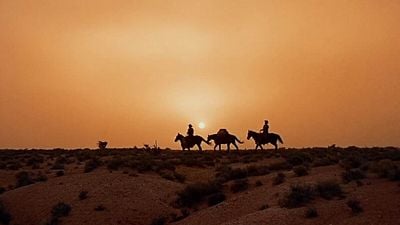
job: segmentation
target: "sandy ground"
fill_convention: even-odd
[[[345,170],[339,164],[312,168],[309,175],[302,177],[296,177],[293,171],[282,171],[286,176],[286,181],[279,185],[273,185],[272,181],[277,172],[273,172],[263,176],[249,177],[249,189],[243,192],[233,193],[228,189],[233,180],[224,184],[224,192],[227,198],[223,203],[208,207],[204,204],[192,209],[189,216],[179,221],[165,223],[177,225],[250,225],[271,224],[278,225],[299,224],[322,225],[348,225],[352,224],[367,225],[395,225],[400,224],[400,184],[369,173],[367,178],[362,181],[363,185],[359,186],[354,182],[347,184],[341,184],[341,173]],[[164,179],[154,172],[138,173],[130,170],[108,171],[104,166],[89,173],[83,173],[83,164],[72,164],[67,166],[64,176],[58,177],[46,167],[33,172],[41,171],[49,177],[48,181],[8,190],[0,195],[0,199],[14,219],[10,223],[16,225],[43,225],[50,217],[52,207],[59,202],[68,203],[72,208],[70,215],[61,219],[60,224],[78,225],[82,224],[139,225],[151,225],[154,219],[161,216],[171,217],[172,214],[181,215],[180,209],[174,208],[172,203],[177,197],[177,192],[183,189],[186,185],[202,181],[209,181],[215,179],[215,169],[216,165],[203,168],[197,167],[177,166],[176,171],[186,176],[186,183],[181,183]],[[315,183],[326,180],[337,180],[342,186],[346,197],[341,199],[325,200],[321,198],[316,198],[305,207],[290,209],[280,207],[278,202],[289,189],[291,184],[304,183]],[[10,187],[15,184],[15,174],[19,171],[7,170],[0,170],[0,187]],[[358,214],[352,213],[346,202],[350,198],[359,199],[365,212]],[[318,210],[318,217],[310,219],[305,218],[305,210],[311,206]],[[263,165],[282,161],[281,157],[260,160],[252,165]],[[88,199],[80,200],[78,196],[81,191],[88,191]],[[234,168],[239,168],[251,165],[236,162],[230,165]],[[105,207],[103,211],[94,210],[100,205]],[[258,181],[262,181],[261,187],[254,184]],[[261,209],[265,205],[269,206]]]

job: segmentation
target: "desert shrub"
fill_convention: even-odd
[[[246,169],[249,177],[250,176],[260,176],[265,175],[270,173],[269,167],[267,166],[248,166]]]
[[[152,171],[153,169],[154,161],[152,159],[146,158],[142,158],[136,166],[137,171],[140,173],[142,173],[148,171]]]
[[[61,170],[65,169],[65,168],[64,164],[56,163],[54,163],[51,168],[53,170]]]
[[[57,218],[64,217],[68,216],[71,210],[72,209],[70,205],[63,202],[60,202],[53,207],[51,212],[52,218]]]
[[[313,167],[319,167],[332,165],[337,163],[336,162],[332,160],[328,157],[322,157],[324,158],[319,158],[314,160],[312,164]]]
[[[312,160],[311,156],[307,153],[303,152],[289,152],[286,159],[288,163],[292,165],[293,166],[297,166],[307,164],[313,161]]]
[[[297,166],[293,168],[293,172],[297,175],[295,176],[301,177],[299,176],[304,176],[308,175],[308,169],[304,166]]]
[[[3,224],[8,225],[10,223],[11,219],[12,219],[10,214],[6,209],[2,202],[0,202],[0,224]]]
[[[122,160],[119,158],[115,158],[111,159],[111,160],[107,162],[107,169],[111,171],[115,170],[119,170],[124,164],[123,160]]]
[[[341,187],[339,183],[334,180],[330,180],[326,181],[322,181],[317,183],[316,186],[316,190],[319,195],[320,196],[325,199],[331,199],[335,197],[341,197],[343,196],[343,192]]]
[[[259,180],[258,179],[255,183],[255,186],[258,187],[263,185],[263,183]]]
[[[238,179],[240,180],[235,180],[231,186],[230,187],[231,191],[234,193],[241,192],[247,190],[249,186],[248,179]]]
[[[96,211],[102,211],[106,210],[106,207],[104,205],[100,204],[101,205],[97,205],[94,209]]]
[[[9,161],[6,167],[8,170],[20,170],[18,169],[22,168],[22,164],[18,161]]]
[[[167,170],[174,171],[175,171],[176,168],[171,162],[167,161],[162,161],[157,163],[156,162],[155,171]]]
[[[258,209],[261,211],[269,208],[269,205],[268,204],[264,204]]]
[[[32,166],[32,168],[36,167],[35,168],[39,166],[39,164],[43,163],[44,161],[44,157],[42,156],[37,155],[33,155],[33,156],[29,158],[26,162],[26,166]]]
[[[348,183],[354,180],[359,181],[357,180],[364,179],[366,177],[365,172],[360,169],[349,169],[351,170],[347,170],[342,173],[342,180],[346,183]]]
[[[167,218],[164,216],[160,216],[152,220],[151,225],[165,225],[167,222]]]
[[[180,159],[180,164],[182,164],[189,167],[193,167],[204,168],[203,162],[202,161],[197,159],[194,155],[185,153]]]
[[[220,192],[221,192],[222,186],[218,183],[214,182],[202,183],[201,182],[197,183],[188,185],[181,191],[176,194],[178,194],[178,198],[175,202],[181,207],[191,207],[200,202],[206,197],[213,194]]]
[[[393,161],[388,159],[384,159],[374,163],[370,166],[370,170],[375,173],[376,173],[382,178],[388,178],[391,180],[400,180],[400,169]]]
[[[46,182],[48,179],[48,177],[44,174],[40,172],[36,175],[36,176],[34,180],[34,182]]]
[[[58,177],[66,175],[65,174],[64,170],[60,170],[56,172],[56,176]]]
[[[79,198],[80,200],[84,200],[87,199],[88,195],[88,191],[81,191],[79,194]]]
[[[235,169],[233,169],[230,167],[225,165],[220,167],[219,167],[215,170],[217,170],[216,176],[217,180],[223,183],[232,180],[246,178],[248,174],[247,175],[247,170],[239,168]]]
[[[357,214],[363,212],[363,209],[359,200],[355,199],[349,199],[346,203],[347,206],[351,209],[353,213]]]
[[[185,182],[186,178],[186,176],[182,174],[178,173],[174,171],[173,176],[174,174],[174,177],[178,182],[183,183]]]
[[[95,158],[91,159],[85,162],[84,171],[86,173],[90,172],[94,170],[100,166],[101,165],[101,161],[99,159]]]
[[[314,188],[310,185],[306,184],[297,184],[291,186],[289,192],[285,194],[285,195],[279,202],[279,203],[281,207],[290,208],[295,208],[300,207],[309,202],[314,198],[315,192]]]
[[[400,168],[396,167],[398,168],[392,169],[394,170],[389,170],[387,174],[387,178],[390,180],[395,181],[399,181],[400,179]]]
[[[6,190],[5,188],[0,186],[0,195],[4,193]]]
[[[308,207],[305,211],[305,218],[313,218],[318,217],[318,213],[316,209],[317,208],[312,207]]]
[[[282,173],[277,173],[276,176],[274,176],[272,183],[273,185],[277,185],[281,184],[285,181],[285,177],[287,177]]]
[[[292,165],[285,161],[281,162],[273,163],[268,166],[269,170],[275,171],[284,170],[288,170],[292,169]]]
[[[175,179],[174,174],[172,172],[168,171],[160,171],[159,174],[162,178],[169,180],[171,180],[171,181]]]
[[[358,168],[362,166],[366,161],[364,158],[359,155],[351,155],[340,161],[340,165],[347,170]]]
[[[16,179],[17,179],[15,187],[17,188],[20,187],[29,185],[34,183],[33,179],[31,177],[28,172],[24,171],[22,171],[16,174]]]
[[[208,206],[213,206],[218,204],[224,201],[225,201],[226,197],[222,192],[218,192],[214,194],[213,194],[208,197]]]

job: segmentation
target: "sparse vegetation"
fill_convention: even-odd
[[[56,172],[56,175],[57,177],[64,176],[65,173],[64,170],[60,170]]]
[[[90,172],[94,170],[101,165],[100,159],[99,161],[97,158],[94,158],[89,160],[85,163],[84,170],[85,174],[86,173]]]
[[[79,195],[79,199],[82,200],[83,200],[87,199],[88,195],[88,191],[81,191]]]
[[[305,218],[314,218],[318,217],[318,213],[316,209],[317,208],[311,207],[307,207],[307,209],[305,211]]]
[[[279,202],[281,207],[290,208],[295,208],[300,207],[311,201],[314,197],[315,193],[314,187],[310,185],[306,184],[297,184],[291,186],[289,191]]]
[[[248,179],[239,179],[234,181],[230,188],[233,193],[241,192],[247,190],[249,186]]]
[[[167,217],[163,216],[160,216],[154,219],[153,220],[151,224],[152,225],[165,225],[167,222]]]
[[[349,208],[351,209],[354,214],[357,214],[363,212],[363,207],[362,209],[361,202],[359,200],[352,198],[354,199],[349,199],[346,203]]]
[[[5,188],[0,186],[0,195],[4,193],[6,190]]]
[[[286,178],[285,174],[281,173],[277,173],[275,177],[273,179],[272,183],[273,185],[277,185],[282,184],[285,180],[285,176]]]
[[[72,209],[70,205],[63,202],[60,202],[53,207],[51,213],[51,217],[49,221],[48,220],[47,225],[55,225],[59,224],[59,220],[60,218],[68,216],[71,210]]]
[[[34,182],[29,173],[25,171],[22,171],[18,173],[17,172],[16,177],[17,181],[15,186],[16,188],[26,186],[34,183]]]
[[[10,214],[6,209],[3,203],[0,200],[0,224],[8,225],[10,222],[12,218]]]
[[[304,176],[308,175],[308,169],[304,166],[297,166],[293,168],[293,172],[297,175],[295,176],[301,177],[299,176]]]
[[[226,197],[222,192],[218,192],[214,194],[213,194],[208,197],[208,206],[213,206],[218,204],[224,201],[225,201]]]
[[[222,188],[220,184],[215,182],[210,182],[206,183],[197,183],[188,185],[185,189],[179,192],[178,193],[178,198],[176,202],[180,207],[191,207],[200,202],[206,197],[221,192]]]
[[[351,169],[347,170],[342,173],[342,178],[344,183],[348,183],[354,180],[357,181],[365,178],[366,177],[365,172],[360,169],[356,168],[358,169]]]
[[[100,204],[101,205],[97,205],[94,209],[96,211],[102,211],[106,210],[106,207],[104,205]]]
[[[269,205],[268,204],[264,204],[258,209],[261,211],[269,208]]]
[[[326,181],[318,182],[316,185],[316,190],[320,197],[329,200],[335,197],[343,197],[343,193],[342,189],[340,185],[337,181],[333,180],[330,180]]]

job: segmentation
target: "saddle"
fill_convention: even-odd
[[[227,129],[219,129],[219,132],[218,130],[217,135],[221,137],[228,136],[229,135],[229,131],[228,133]]]

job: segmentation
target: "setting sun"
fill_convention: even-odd
[[[204,129],[206,126],[207,125],[203,122],[200,122],[198,125],[198,126],[200,129]]]

